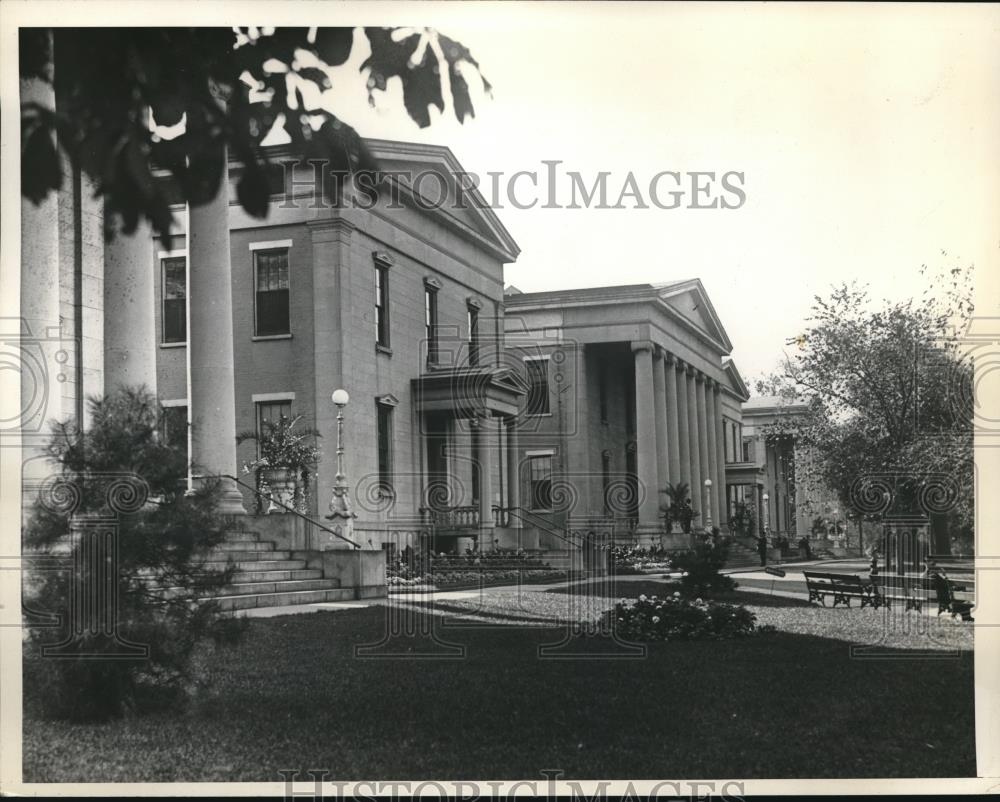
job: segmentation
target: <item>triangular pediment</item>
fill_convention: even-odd
[[[727,380],[726,387],[742,401],[748,400],[750,396],[750,392],[738,370],[733,360],[726,357],[723,361],[723,368],[725,372]]]
[[[663,286],[659,291],[659,297],[672,310],[693,326],[723,347],[723,353],[732,351],[732,344],[700,280],[692,279],[687,281],[676,282]]]
[[[477,179],[461,165],[447,147],[383,140],[365,140],[373,156],[377,159],[381,172],[397,174],[391,179],[398,182],[403,198],[410,199],[415,208],[437,217],[441,222],[485,244],[506,262],[514,262],[521,250],[478,189],[474,188]]]

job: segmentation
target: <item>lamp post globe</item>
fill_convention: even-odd
[[[345,407],[349,402],[349,395],[347,391],[343,389],[338,389],[333,392],[331,397],[334,404],[339,407]]]

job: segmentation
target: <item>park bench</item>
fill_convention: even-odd
[[[874,594],[872,584],[855,575],[804,571],[804,575],[809,593],[809,602],[818,601],[825,607],[825,597],[830,594],[833,598],[833,608],[842,603],[849,607],[851,597],[860,599],[862,608],[868,605],[877,607],[879,603],[878,596]]]
[[[904,601],[904,610],[922,610],[923,604],[935,600],[938,606],[937,614],[944,612],[961,615],[964,620],[971,620],[969,612],[973,606],[971,602],[955,598],[956,592],[966,592],[966,586],[952,581],[944,577],[877,575],[872,577],[873,590],[880,598],[880,603],[889,606],[894,599]]]

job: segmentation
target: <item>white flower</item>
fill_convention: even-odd
[[[658,616],[653,616],[652,619],[652,621],[654,624],[659,622],[660,621],[660,617]]]
[[[673,595],[674,598],[678,598],[680,597],[680,593],[678,592],[674,592]]]
[[[646,601],[647,599],[647,597],[643,594],[639,596],[639,601]]]

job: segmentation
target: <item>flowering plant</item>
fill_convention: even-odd
[[[321,452],[312,439],[321,436],[318,430],[308,427],[296,427],[302,419],[301,414],[291,418],[281,414],[277,423],[262,420],[260,432],[245,431],[237,435],[237,445],[250,440],[258,443],[259,452],[256,458],[244,464],[244,472],[248,473],[259,468],[287,468],[295,470],[313,467],[319,460]]]
[[[610,624],[618,636],[631,641],[658,641],[722,639],[751,635],[757,631],[755,615],[743,606],[711,602],[698,598],[693,600],[685,598],[678,592],[663,598],[641,595],[636,601],[620,600],[613,609],[605,613],[605,623]]]

